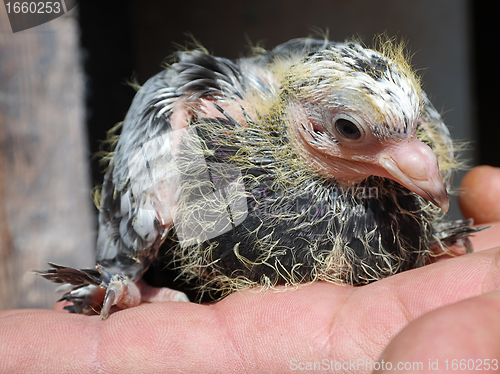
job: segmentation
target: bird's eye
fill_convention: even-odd
[[[359,128],[356,124],[349,120],[345,118],[338,118],[335,122],[335,128],[339,134],[343,137],[347,139],[353,140],[358,139],[362,136],[361,132]]]

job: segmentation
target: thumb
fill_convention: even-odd
[[[500,168],[483,165],[474,168],[468,172],[461,182],[459,196],[459,202],[460,208],[465,218],[473,218],[475,224],[482,224],[500,221]]]

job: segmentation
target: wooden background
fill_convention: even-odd
[[[12,34],[5,10],[0,9],[0,240],[0,309],[32,307],[51,307],[56,299],[53,284],[27,271],[46,267],[46,260],[76,266],[93,266],[94,235],[93,214],[91,203],[87,143],[87,135],[84,125],[83,75],[80,54],[77,21],[74,16],[64,16],[36,28]]]

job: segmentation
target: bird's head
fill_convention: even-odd
[[[417,129],[422,111],[422,95],[419,82],[405,60],[394,61],[377,52],[362,47],[356,44],[341,44],[309,55],[301,62],[291,67],[284,81],[281,101],[296,150],[316,172],[344,183],[356,183],[370,176],[379,176],[392,179],[446,211],[449,206],[447,191],[441,176],[437,159],[432,149],[417,138]]]

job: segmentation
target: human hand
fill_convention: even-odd
[[[448,351],[464,352],[461,358],[473,347],[479,350],[489,342],[487,351],[474,351],[484,354],[484,358],[499,358],[499,331],[489,325],[499,317],[500,298],[494,290],[500,285],[500,271],[497,248],[451,259],[396,275],[363,287],[340,286],[321,282],[304,285],[285,291],[247,291],[234,293],[218,303],[203,305],[191,303],[162,303],[148,304],[114,313],[104,322],[97,316],[81,316],[58,311],[34,310],[5,311],[0,313],[0,368],[2,372],[148,372],[282,372],[306,370],[309,365],[320,365],[320,369],[340,367],[344,372],[370,372],[379,356],[395,365],[411,358],[420,358],[426,370],[429,360],[445,358]],[[485,249],[500,245],[500,236],[494,228],[480,233],[473,239],[476,249]],[[483,187],[484,181],[473,181],[471,189]],[[453,320],[465,329],[453,330]],[[499,171],[493,170],[485,176],[489,178]],[[481,209],[494,209],[491,202]],[[487,334],[474,336],[471,331]],[[424,351],[426,346],[432,346],[433,350]]]
[[[500,291],[490,291],[499,286],[494,280],[495,287],[486,286],[479,296],[474,297],[436,309],[409,323],[390,343],[379,360],[394,363],[399,362],[406,363],[410,367],[409,363],[424,363],[419,373],[465,370],[472,371],[480,370],[484,372],[493,371],[497,372],[500,366]],[[459,203],[465,218],[473,218],[476,224],[490,223],[493,227],[476,235],[473,239],[475,251],[500,245],[500,200],[500,170],[489,166],[479,166],[470,171],[462,181]],[[494,256],[491,269],[499,269],[498,249],[489,251]],[[470,268],[462,274],[461,278],[468,278],[471,272]],[[392,371],[386,367],[381,372]]]

